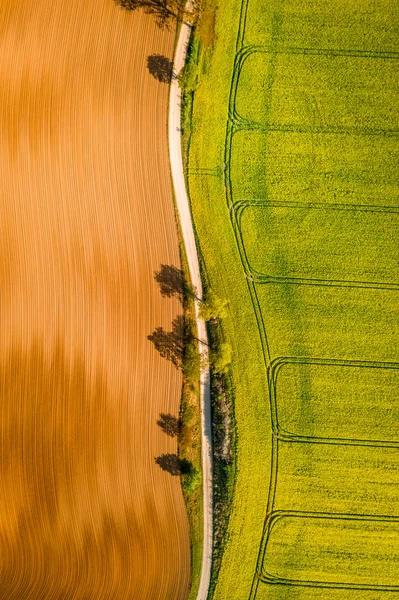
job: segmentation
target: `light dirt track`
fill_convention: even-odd
[[[178,413],[181,377],[172,364],[160,357],[146,337],[159,325],[168,329],[180,308],[175,300],[162,298],[152,276],[161,263],[179,265],[179,259],[168,166],[166,126],[168,88],[147,74],[146,59],[151,54],[173,55],[174,31],[160,30],[149,15],[122,12],[111,0],[70,0],[66,2],[5,0],[0,3],[0,421],[0,598],[6,600],[120,600],[170,600],[187,598],[190,563],[188,526],[178,478],[162,471],[153,460],[158,454],[176,451],[176,443],[155,425],[160,412]]]
[[[209,345],[206,324],[200,316],[200,302],[203,298],[202,282],[189,201],[185,183],[182,155],[180,130],[181,116],[181,92],[177,78],[173,78],[170,88],[169,113],[169,151],[172,177],[175,193],[175,198],[190,274],[191,283],[196,290],[196,298],[195,308],[198,340],[200,340],[199,351],[205,365],[209,363],[208,349]],[[202,471],[203,485],[203,540],[201,574],[196,600],[207,600],[209,589],[212,563],[213,535],[212,433],[210,372],[209,368],[201,369],[200,380]],[[179,74],[185,63],[187,50],[192,29],[189,23],[183,22],[180,31],[175,51],[173,69],[175,74]],[[190,11],[190,1],[186,7]]]

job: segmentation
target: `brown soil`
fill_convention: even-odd
[[[160,357],[146,336],[159,326],[169,329],[180,308],[176,300],[161,297],[153,276],[161,264],[180,264],[171,193],[166,134],[168,86],[156,80],[147,71],[147,56],[157,54],[172,58],[175,29],[160,29],[148,14],[123,12],[112,0],[2,0],[0,4],[0,553],[0,598],[6,600],[166,600],[187,598],[190,569],[188,526],[179,480],[160,469],[153,458],[163,453],[176,452],[176,440],[167,436],[156,424],[160,412],[178,415],[181,376],[173,365]]]

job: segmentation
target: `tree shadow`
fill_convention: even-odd
[[[173,77],[173,64],[167,57],[158,54],[154,54],[147,57],[147,67],[150,74],[161,83],[170,83]]]
[[[161,295],[165,297],[178,297],[181,302],[183,302],[184,294],[186,287],[183,271],[172,265],[161,264],[160,270],[154,272],[154,277],[160,288]]]
[[[172,321],[172,331],[165,331],[163,327],[157,327],[152,334],[148,335],[147,339],[152,342],[162,357],[172,362],[176,368],[181,368],[184,354],[184,337],[185,325],[183,315],[179,315]]]
[[[170,437],[175,437],[179,435],[180,431],[181,423],[180,419],[169,413],[168,414],[164,413],[160,413],[160,417],[157,421],[157,425]]]
[[[163,27],[168,27],[169,23],[179,18],[180,13],[181,14],[183,5],[182,0],[113,0],[116,4],[125,10],[132,11],[142,8],[146,12],[155,15],[158,26]]]
[[[163,454],[155,458],[155,462],[160,466],[163,471],[169,472],[172,476],[185,475],[190,475],[193,471],[193,466],[191,462],[186,459],[180,459],[177,454],[167,453],[168,454]]]
[[[195,289],[188,283],[182,270],[172,265],[161,264],[160,270],[154,272],[154,277],[160,288],[161,295],[165,297],[177,297],[182,304],[185,296],[189,295],[195,298]]]

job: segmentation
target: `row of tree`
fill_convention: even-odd
[[[182,316],[177,316],[172,323],[172,331],[167,331],[162,327],[158,327],[148,337],[163,358],[171,361],[177,368],[181,368],[188,379],[197,372],[197,368],[207,368],[204,364],[199,365],[199,356],[194,335],[195,328],[190,320]],[[220,298],[210,289],[200,307],[200,317],[214,326],[227,316],[228,301]],[[185,289],[185,285],[181,271],[173,267],[167,267],[163,271],[156,273],[156,279],[160,285],[162,294],[168,296],[174,296],[182,297]],[[210,364],[214,372],[223,373],[227,371],[231,361],[231,347],[229,343],[213,343],[209,349]],[[190,290],[191,294],[195,295],[194,291]]]

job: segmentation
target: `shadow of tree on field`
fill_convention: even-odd
[[[193,470],[193,466],[191,462],[186,459],[181,459],[175,454],[171,453],[167,453],[155,458],[155,462],[160,466],[163,471],[169,472],[172,476],[185,475],[190,475]]]
[[[184,354],[184,337],[185,325],[183,315],[179,315],[172,322],[172,331],[165,331],[163,327],[157,327],[152,334],[147,336],[148,340],[152,342],[162,357],[172,362],[176,368],[181,368]]]
[[[170,437],[174,437],[178,436],[181,428],[181,423],[180,419],[169,413],[168,414],[164,413],[160,413],[160,417],[157,421],[157,425]]]
[[[114,0],[115,4],[127,11],[133,11],[142,8],[146,12],[155,15],[157,24],[161,27],[170,25],[168,24],[179,18],[183,10],[184,0]]]
[[[160,270],[154,272],[154,277],[160,288],[161,295],[165,297],[176,297],[183,303],[185,294],[195,297],[195,291],[189,282],[187,282],[182,270],[172,265],[161,264]]]
[[[150,74],[156,79],[162,83],[170,83],[173,77],[173,64],[166,56],[156,54],[148,56],[147,61],[147,67]]]
[[[154,277],[160,288],[161,295],[165,297],[170,297],[177,296],[182,303],[185,290],[185,283],[183,271],[172,265],[161,264],[160,270],[154,272]]]

